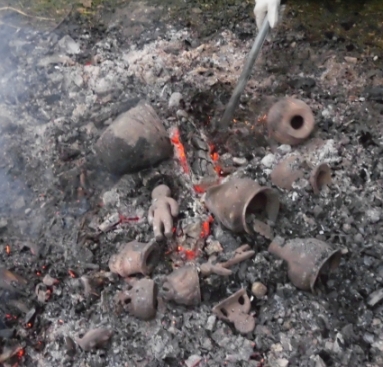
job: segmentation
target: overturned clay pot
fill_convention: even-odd
[[[99,158],[108,171],[114,174],[119,175],[138,172],[143,169],[151,167],[167,159],[172,155],[173,149],[168,136],[159,118],[154,110],[148,103],[141,101],[137,106],[122,114],[106,129],[97,142],[95,149]]]
[[[136,274],[148,275],[153,271],[159,260],[160,250],[158,245],[156,242],[142,243],[136,241],[132,241],[124,245],[118,254],[112,255],[109,261],[109,267],[112,272],[118,274],[124,278]]]
[[[239,179],[233,179],[223,184],[209,188],[206,193],[205,202],[206,206],[225,227],[230,230],[237,233],[246,232],[250,234],[254,233],[254,229],[248,225],[250,215],[264,215],[272,222],[276,221],[279,211],[280,205],[278,195],[275,190],[267,187],[262,187],[254,181],[248,178],[241,178]]]
[[[201,300],[199,277],[197,270],[194,266],[187,265],[181,268],[174,270],[171,274],[167,276],[162,288],[162,292],[165,299],[170,301],[171,300],[176,303],[185,305],[190,306],[194,306],[200,304]]]
[[[288,97],[282,99],[273,105],[270,109],[267,116],[267,123],[269,135],[278,142],[284,144],[295,145],[303,143],[311,134],[315,126],[315,120],[311,108],[304,102],[294,98]]]
[[[312,187],[314,194],[319,194],[322,188],[327,185],[331,184],[332,180],[331,175],[331,169],[328,164],[324,163],[318,165],[311,173],[309,180],[310,183]]]
[[[286,242],[280,237],[275,237],[269,246],[268,251],[278,257],[286,261],[288,265],[288,276],[291,282],[298,288],[302,290],[315,292],[315,285],[319,276],[326,275],[330,272],[336,269],[339,265],[341,257],[341,251],[333,248],[325,242],[313,238],[301,239],[297,238]]]
[[[156,283],[151,279],[140,279],[135,282],[133,286],[130,290],[124,292],[120,297],[120,302],[127,304],[128,312],[137,318],[143,320],[149,320],[154,318],[156,314],[158,289]]]
[[[253,331],[255,327],[255,318],[249,314],[251,307],[250,299],[247,294],[245,289],[240,289],[236,293],[224,300],[214,307],[212,311],[219,318],[229,323],[233,323],[237,331],[244,335]]]

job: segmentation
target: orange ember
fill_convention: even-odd
[[[69,274],[71,278],[76,278],[77,277],[75,272],[71,270],[68,270],[68,274]]]
[[[19,359],[21,359],[24,355],[25,357],[26,352],[25,354],[25,349],[24,348],[20,349],[17,353],[18,360]]]
[[[216,173],[220,176],[224,175],[223,174],[223,171],[221,166],[218,164],[219,158],[219,154],[216,150],[216,147],[213,145],[215,144],[209,144],[210,152],[210,156],[212,160],[215,164],[214,169]]]
[[[171,141],[173,144],[176,150],[176,152],[180,161],[180,163],[185,173],[189,173],[190,171],[184,147],[180,139],[180,133],[178,129],[175,129],[171,137]]]
[[[196,193],[201,194],[205,192],[205,190],[202,186],[198,185],[194,185],[194,189]]]
[[[264,115],[258,118],[257,122],[261,124],[264,124],[265,123],[267,119],[267,115],[265,113]]]
[[[8,256],[9,254],[10,256],[11,250],[11,249],[9,245],[6,245],[5,250]]]
[[[207,237],[210,233],[210,223],[212,223],[213,219],[212,215],[211,217],[210,215],[209,218],[205,221],[202,224],[201,232],[200,233],[200,237],[203,239]]]
[[[126,223],[139,221],[140,218],[138,217],[127,217],[121,214],[119,216],[120,223]]]
[[[186,249],[181,246],[178,246],[177,248],[177,252],[184,256],[186,259],[186,260],[190,261],[196,258],[197,254],[197,251],[190,250]]]

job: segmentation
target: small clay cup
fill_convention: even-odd
[[[269,187],[262,187],[254,181],[248,178],[236,178],[217,186],[212,187],[207,190],[205,198],[205,205],[226,228],[236,233],[245,232],[253,235],[253,230],[247,225],[247,217],[252,214],[264,212],[270,221],[275,222],[278,216],[280,204],[277,192]]]
[[[311,134],[315,126],[315,120],[311,108],[304,102],[294,98],[288,97],[282,99],[273,105],[270,109],[267,116],[267,124],[270,137],[271,137],[276,141],[283,144],[295,145],[303,143]]]
[[[242,334],[246,334],[252,332],[255,327],[255,318],[249,314],[251,307],[250,299],[247,294],[245,289],[240,289],[239,291],[222,301],[220,303],[213,307],[213,313],[217,315],[217,317],[229,323],[233,323],[237,331]]]
[[[303,239],[297,238],[285,242],[283,238],[276,236],[269,246],[268,251],[278,257],[286,261],[288,265],[288,276],[291,282],[298,288],[302,290],[315,292],[315,285],[319,276],[323,275],[335,270],[339,265],[341,257],[341,251],[333,248],[325,242],[312,238]]]
[[[164,298],[169,301],[171,300],[176,303],[185,305],[190,306],[195,306],[201,303],[201,298],[199,276],[197,270],[194,266],[188,265],[181,268],[174,270],[171,274],[167,276],[162,288],[162,293]]]
[[[158,290],[157,286],[153,280],[144,278],[135,282],[132,288],[124,293],[123,300],[127,306],[128,312],[137,318],[143,320],[149,320],[154,318],[156,314]]]
[[[109,261],[109,267],[112,272],[118,274],[124,278],[136,274],[149,275],[153,270],[159,261],[160,251],[159,246],[156,242],[144,243],[140,243],[135,240],[124,245],[118,254],[112,255]]]

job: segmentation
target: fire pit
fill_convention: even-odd
[[[379,366],[383,364],[382,186],[381,140],[382,82],[380,53],[348,47],[348,42],[333,38],[313,39],[287,11],[288,26],[281,22],[272,42],[265,44],[257,67],[246,88],[234,120],[227,131],[216,132],[211,121],[223,113],[254,37],[255,27],[251,12],[252,4],[236,3],[209,37],[199,32],[198,23],[184,24],[162,9],[133,0],[108,19],[107,27],[86,27],[71,13],[58,28],[43,33],[28,28],[18,32],[1,25],[4,60],[0,66],[0,151],[3,157],[0,169],[1,194],[0,199],[0,364],[7,366],[276,366]],[[310,124],[302,134],[289,116],[279,125],[274,108],[287,100],[304,107],[303,123]],[[193,2],[183,5],[201,23],[206,15],[200,4]],[[240,20],[241,28],[229,26],[233,18]],[[299,141],[284,137],[293,130]],[[135,19],[124,25],[124,19]]]

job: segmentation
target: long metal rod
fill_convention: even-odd
[[[248,56],[243,70],[238,80],[237,85],[227,106],[221,121],[217,123],[218,129],[227,129],[231,123],[234,112],[238,104],[240,97],[243,92],[252,72],[252,69],[256,60],[260,53],[261,49],[269,31],[270,26],[268,21],[266,17],[261,28],[258,33],[251,50]]]

